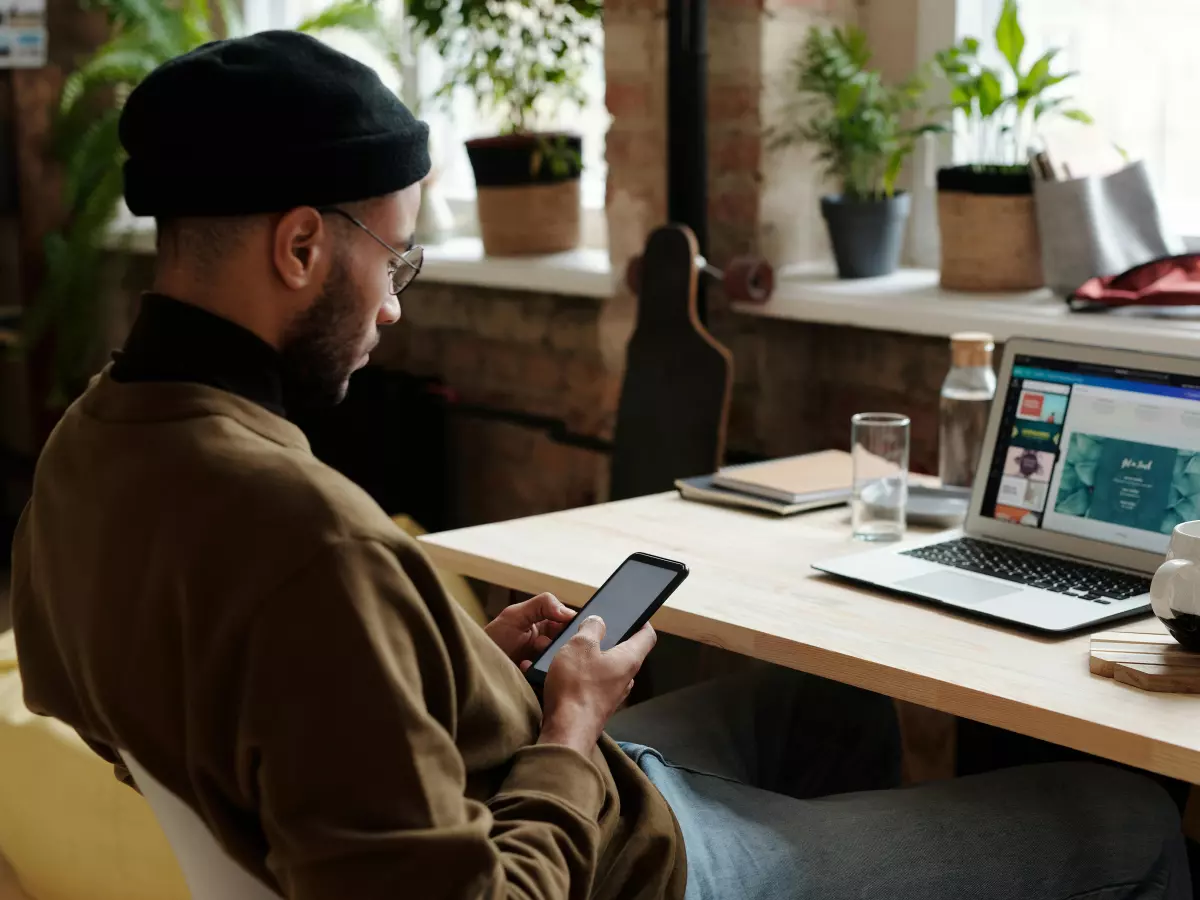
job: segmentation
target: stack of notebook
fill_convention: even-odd
[[[853,473],[851,455],[843,451],[829,450],[792,457],[724,468],[715,474],[677,480],[675,485],[683,498],[722,505],[756,509],[786,515],[844,503],[851,498]]]

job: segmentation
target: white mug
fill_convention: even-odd
[[[1154,575],[1150,590],[1152,609],[1180,644],[1189,649],[1200,650],[1200,520],[1178,524],[1173,530],[1166,559]]]

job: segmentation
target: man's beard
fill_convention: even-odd
[[[365,348],[360,343],[362,335],[356,315],[355,287],[340,256],[334,258],[325,284],[313,305],[290,327],[283,341],[282,356],[285,405],[289,408],[326,408],[337,404],[344,398],[349,377]]]

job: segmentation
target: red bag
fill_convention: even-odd
[[[1107,308],[1130,306],[1200,306],[1200,253],[1189,253],[1157,259],[1134,267],[1118,275],[1097,277],[1087,280],[1067,301],[1074,309]]]

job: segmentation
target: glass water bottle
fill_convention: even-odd
[[[978,464],[991,405],[996,389],[996,378],[992,365],[994,342],[991,334],[968,332],[951,335],[952,365],[941,388],[939,426],[939,475],[943,486],[968,487],[972,485]]]

